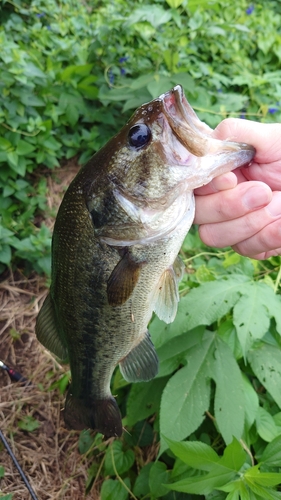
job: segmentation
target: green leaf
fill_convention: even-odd
[[[187,352],[190,348],[199,343],[200,343],[202,338],[205,331],[205,326],[200,326],[182,335],[177,336],[176,340],[173,338],[157,349],[157,353],[159,358],[160,364],[159,372],[157,376],[162,377],[169,374],[174,372],[180,365],[185,364],[185,360]]]
[[[198,288],[190,290],[189,294],[182,299],[183,305],[186,312],[186,319],[187,329],[193,328],[199,325],[210,325],[215,321],[224,316],[237,302],[245,284],[249,281],[246,276],[238,275],[233,275],[226,279],[203,283]]]
[[[242,349],[244,358],[254,339],[261,339],[269,328],[270,316],[266,305],[269,299],[265,299],[265,291],[267,294],[269,287],[263,283],[255,282],[244,284],[242,291],[243,295],[237,302],[234,307],[233,316],[233,320]]]
[[[16,153],[19,155],[27,155],[35,150],[35,146],[34,146],[26,141],[22,140],[21,139],[18,143],[16,150]]]
[[[106,479],[102,484],[100,495],[101,495],[101,500],[127,500],[129,495],[129,493],[128,492],[120,481],[111,479]],[[124,482],[129,489],[130,487],[130,482],[129,478],[124,478]]]
[[[91,447],[95,441],[95,437],[92,434],[90,430],[83,430],[80,434],[78,443],[78,447],[79,451],[81,454],[85,454]]]
[[[5,471],[4,467],[0,465],[0,478],[3,478],[4,477]]]
[[[269,442],[273,440],[277,436],[278,432],[278,430],[275,423],[273,418],[264,408],[260,407],[258,409],[256,420],[256,425],[258,434],[260,435],[263,440]]]
[[[135,423],[144,419],[158,411],[160,406],[160,402],[163,390],[169,378],[165,377],[164,378],[156,379],[149,382],[134,384],[132,385],[127,401],[127,425],[130,426],[134,425]]]
[[[242,375],[231,350],[226,343],[218,338],[216,344],[216,348],[213,355],[215,360],[213,364],[213,377],[216,383],[215,404],[215,416],[218,427],[226,443],[230,443],[234,436],[239,439],[241,438],[244,426],[245,410],[245,401],[243,389]]]
[[[129,470],[133,464],[135,460],[135,456],[132,450],[128,450],[124,452],[122,449],[122,443],[119,441],[114,441],[108,448],[106,452],[105,459],[105,473],[109,475],[115,475],[115,473],[112,458],[112,452],[113,456],[115,465],[117,471],[120,475]]]
[[[0,262],[4,264],[9,265],[11,261],[12,255],[11,249],[10,245],[6,244],[0,244]]]
[[[164,437],[165,440],[176,457],[180,458],[182,461],[195,469],[206,471],[210,471],[219,460],[219,457],[213,448],[202,442],[196,441],[183,442],[181,443],[174,441],[168,439]]]
[[[12,143],[3,137],[0,137],[0,150],[6,151],[12,147]]]
[[[31,416],[24,416],[23,419],[18,422],[18,427],[26,431],[31,432],[35,430],[40,427],[40,422],[33,417]]]
[[[73,126],[77,123],[79,118],[79,114],[78,110],[75,105],[71,104],[68,104],[68,105],[65,112],[67,118],[70,124]]]
[[[268,467],[279,467],[281,463],[281,435],[279,435],[271,441],[265,448],[261,457],[260,460],[261,463],[265,463]]]
[[[208,473],[200,476],[189,477],[172,484],[166,486],[167,488],[178,491],[203,495],[208,495],[214,490],[224,485],[238,477],[237,474],[245,462],[246,454],[239,442],[234,440],[225,450],[224,455],[220,459]]]
[[[280,348],[262,342],[258,347],[249,351],[248,355],[248,359],[252,369],[262,384],[267,390],[280,408],[281,408],[281,352]]]
[[[198,428],[204,419],[204,414],[207,410],[209,406],[210,394],[210,379],[209,381],[210,370],[209,365],[212,364],[212,355],[214,339],[214,335],[208,333],[200,344],[190,349],[187,356],[188,361],[187,365],[179,370],[176,374],[171,377],[164,390],[161,403],[160,416],[160,426],[161,434],[176,441],[179,441],[185,438]]]
[[[157,498],[164,496],[168,493],[165,483],[168,483],[169,479],[169,473],[167,470],[167,466],[163,462],[157,461],[159,462],[154,462],[149,472],[149,483],[150,491],[151,495]]]
[[[138,498],[140,498],[144,497],[150,493],[149,480],[150,471],[153,464],[151,461],[150,463],[146,464],[140,471],[136,479],[133,490],[134,495]]]
[[[259,469],[260,465],[257,465],[245,471],[244,476],[247,481],[248,479],[257,484],[267,487],[277,486],[281,484],[281,473],[261,472]]]
[[[166,1],[171,8],[178,8],[181,4],[182,6],[183,0],[166,0]]]
[[[243,392],[245,400],[245,417],[249,427],[249,429],[254,422],[256,418],[259,406],[259,401],[258,396],[252,385],[248,379],[245,374],[242,373]]]

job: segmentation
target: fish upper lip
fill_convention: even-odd
[[[255,153],[255,148],[249,144],[237,142],[216,139],[212,137],[211,130],[208,134],[208,127],[198,117],[193,109],[188,102],[185,96],[181,85],[176,85],[174,88],[159,97],[159,99],[162,103],[164,113],[174,134],[184,147],[185,147],[193,154],[198,157],[217,155],[217,154],[232,153],[243,151],[247,151],[252,160]]]

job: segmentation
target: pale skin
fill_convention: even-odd
[[[222,140],[229,140],[248,143],[256,147],[256,154],[251,165],[220,176],[207,185],[195,190],[196,200],[196,208],[195,223],[199,225],[199,233],[202,240],[207,245],[220,248],[230,245],[237,252],[242,255],[257,259],[264,259],[281,254],[281,124],[264,124],[246,120],[230,118],[222,121],[214,131],[213,136]]]

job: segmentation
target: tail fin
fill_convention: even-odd
[[[82,430],[86,428],[90,428],[104,434],[106,438],[113,437],[120,437],[122,434],[122,426],[121,415],[117,404],[114,398],[111,396],[106,399],[98,400],[94,400],[88,405],[81,399],[73,397],[70,389],[67,395],[65,404],[64,415],[64,419],[67,427],[77,430]]]

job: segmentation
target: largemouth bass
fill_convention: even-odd
[[[65,404],[64,417],[67,426],[74,429],[93,428],[108,436],[120,436],[122,432],[121,414],[109,388],[114,368],[119,364],[122,375],[129,382],[148,381],[158,373],[158,358],[146,327],[154,311],[166,323],[174,321],[179,298],[178,283],[182,275],[182,265],[178,258],[178,252],[194,218],[194,205],[193,189],[207,183],[216,176],[250,162],[254,155],[254,148],[246,144],[213,139],[186,100],[181,85],[139,108],[127,124],[80,170],[66,192],[58,213],[54,229],[52,248],[52,282],[50,290],[37,319],[36,332],[39,341],[61,359],[69,358],[72,377]]]

